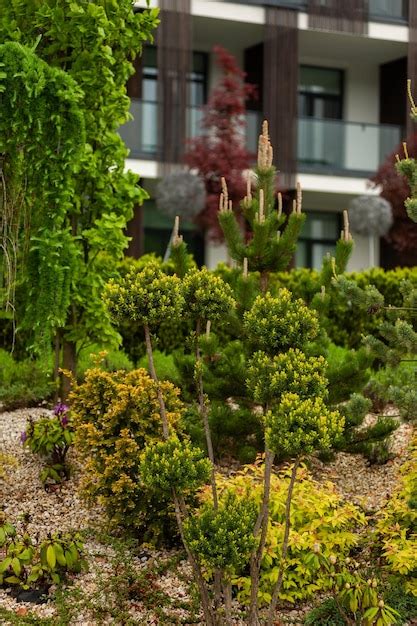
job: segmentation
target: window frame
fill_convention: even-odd
[[[313,110],[313,105],[314,99],[324,98],[333,102],[339,102],[340,112],[340,117],[334,118],[325,118],[327,117],[320,118],[309,114],[302,116],[314,119],[329,119],[342,120],[344,119],[345,99],[345,71],[343,68],[306,64],[303,63],[299,65],[299,73],[301,73],[301,68],[307,68],[319,70],[327,70],[337,72],[340,77],[340,95],[328,94],[315,94],[300,88],[300,79],[298,82],[298,96],[304,96],[308,101],[307,109]]]

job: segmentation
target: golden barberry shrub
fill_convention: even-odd
[[[70,396],[71,415],[76,429],[76,446],[83,461],[84,471],[82,482],[82,492],[93,502],[103,504],[112,522],[136,529],[150,542],[166,527],[168,515],[168,505],[162,498],[157,498],[145,487],[140,478],[140,460],[145,444],[162,439],[162,428],[155,383],[144,369],[129,371],[106,372],[98,368],[92,368],[86,372],[84,382],[75,386]],[[181,418],[182,408],[178,389],[168,382],[162,382],[161,386],[167,409],[167,418],[173,430],[177,430]]]

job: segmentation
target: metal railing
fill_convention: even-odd
[[[392,152],[402,139],[402,130],[401,126],[352,122],[341,120],[319,119],[306,117],[298,119],[298,133],[297,156],[300,170],[321,173],[345,173],[367,175],[375,171],[383,160]],[[130,157],[155,159],[158,151],[158,104],[154,102],[145,102],[131,99],[131,112],[134,119],[120,128],[120,134],[130,151]],[[247,111],[245,132],[247,148],[255,154],[262,121],[262,112]],[[187,117],[188,137],[194,137],[202,134],[200,123],[202,112],[200,108],[190,106]],[[277,158],[279,166],[279,147],[277,148]]]

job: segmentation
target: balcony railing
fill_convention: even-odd
[[[305,171],[340,173],[347,172],[365,175],[376,171],[379,166],[401,141],[402,135],[402,127],[393,125],[382,125],[350,122],[339,120],[322,120],[310,118],[299,118],[298,123],[298,155],[299,169]]]
[[[297,154],[300,171],[308,171],[317,173],[366,176],[376,171],[381,162],[387,157],[402,140],[402,127],[393,125],[383,125],[311,118],[299,118],[298,123],[298,137]],[[157,103],[139,101],[132,98],[131,111],[134,118],[122,127],[119,132],[130,151],[130,157],[155,159],[158,149],[158,118]],[[246,119],[246,144],[249,150],[256,152],[258,136],[261,128],[262,116],[260,112],[248,111]],[[202,113],[200,108],[192,107],[188,111],[188,137],[194,137],[201,134],[200,123]],[[279,151],[276,152],[279,160]]]
[[[369,0],[369,7],[368,11],[370,20],[394,22],[404,22],[408,21],[408,6],[409,0]],[[307,0],[226,0],[229,1],[235,1],[242,4],[258,5],[263,6],[275,6],[293,8],[303,11],[307,10],[308,4]]]

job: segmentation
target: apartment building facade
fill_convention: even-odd
[[[155,46],[147,47],[128,86],[133,118],[120,131],[130,151],[127,167],[141,175],[144,187],[154,196],[156,182],[170,164],[181,162],[185,139],[198,134],[202,107],[219,77],[212,51],[214,45],[220,44],[234,54],[250,82],[258,85],[259,99],[248,103],[246,141],[253,150],[263,117],[269,120],[271,136],[282,181],[289,190],[301,182],[307,218],[295,261],[297,266],[320,267],[323,254],[333,250],[341,228],[340,215],[354,197],[379,193],[369,186],[369,179],[383,161],[411,131],[405,89],[407,76],[417,81],[417,0],[152,0],[151,5],[161,7],[161,23]],[[137,212],[129,230],[132,237],[131,253],[135,255],[154,250],[161,254],[168,244],[171,225],[150,200]],[[355,235],[355,251],[349,269],[359,269],[378,264],[391,265],[390,248],[374,236]],[[212,267],[226,256],[224,246],[211,244],[206,234],[197,231],[187,223],[185,235],[200,262]],[[147,4],[142,1],[135,3],[139,9]]]

